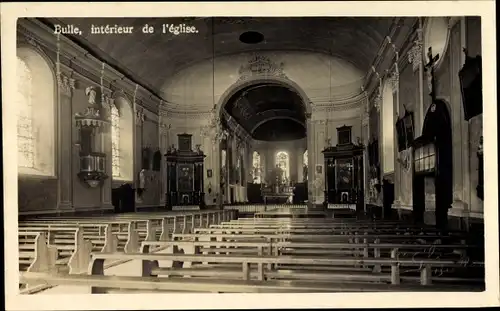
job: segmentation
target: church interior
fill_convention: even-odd
[[[484,266],[481,17],[448,17],[323,17],[57,18],[22,18],[17,24],[18,188],[20,292],[24,294],[142,292],[208,292],[212,293],[406,291],[484,291]],[[133,33],[107,35],[90,33],[94,25],[134,26]],[[165,24],[195,27],[196,33],[161,33]],[[54,32],[57,24],[63,29],[71,25],[83,30],[82,35]],[[155,28],[155,33],[144,33],[145,24]]]

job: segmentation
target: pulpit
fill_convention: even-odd
[[[166,160],[167,178],[167,182],[166,205],[169,210],[174,207],[190,207],[195,206],[204,207],[204,187],[203,183],[204,179],[204,158],[206,157],[198,144],[193,152],[191,145],[192,134],[178,134],[178,150],[174,146],[170,147],[165,155]]]
[[[329,146],[322,151],[325,163],[325,205],[335,204],[339,207],[348,207],[355,204],[357,211],[363,210],[363,146],[353,144],[351,140],[351,126],[344,126],[337,129],[338,137],[338,144],[335,146]]]

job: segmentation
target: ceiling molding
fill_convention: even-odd
[[[103,61],[65,35],[59,35],[60,49],[60,63],[97,84],[100,85],[100,78]],[[105,88],[111,90],[116,90],[120,89],[133,97],[135,85],[140,85],[136,98],[142,102],[146,109],[156,114],[161,98],[144,87],[142,83],[137,83],[127,77],[118,69],[108,63],[104,62],[106,64],[103,79]],[[25,37],[26,40],[45,48],[50,54],[52,60],[55,64],[55,54],[57,51],[57,37],[52,29],[46,24],[36,19],[30,19],[22,18],[18,20],[17,30],[18,34]]]

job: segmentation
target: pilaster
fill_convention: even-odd
[[[307,142],[308,158],[308,170],[312,173],[314,170],[314,158],[316,154],[314,148],[314,127],[312,121],[312,114],[307,112],[306,117]],[[308,206],[309,208],[314,201],[313,194],[313,174],[309,174],[312,178],[308,178]]]
[[[72,168],[73,160],[73,145],[72,141],[73,121],[72,100],[73,92],[75,88],[75,80],[69,76],[59,73],[57,76],[57,81],[59,98],[58,105],[58,127],[57,144],[59,153],[58,158],[58,181],[59,185],[58,190],[58,200],[57,209],[59,210],[72,209],[73,199],[72,182],[75,176],[74,176]]]

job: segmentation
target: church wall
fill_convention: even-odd
[[[137,109],[143,109],[153,119],[157,118],[157,112],[149,110],[145,107],[155,107],[154,96],[127,78],[121,73],[103,63],[83,49],[61,35],[59,53],[61,78],[68,78],[59,84],[59,91],[55,97],[58,106],[55,121],[57,129],[56,134],[56,177],[37,177],[20,175],[18,179],[19,189],[19,214],[55,213],[64,212],[82,212],[112,209],[111,200],[112,176],[111,167],[111,137],[108,130],[101,144],[97,143],[102,152],[106,153],[108,163],[106,172],[109,176],[100,187],[91,188],[78,179],[80,140],[78,130],[74,119],[75,113],[83,113],[88,106],[88,98],[85,94],[85,88],[92,85],[99,91],[95,102],[100,103],[101,85],[105,95],[111,98],[115,91],[122,92],[130,100],[136,97]],[[52,30],[34,20],[19,20],[18,27],[18,46],[28,46],[36,51],[41,51],[48,61],[48,65],[56,72],[57,47],[56,39]],[[158,140],[158,128],[150,122],[145,125],[146,136],[153,142]],[[147,203],[151,205],[158,205],[158,197],[150,198],[146,195]],[[136,141],[135,150],[140,152],[140,145]],[[74,81],[74,87],[69,84],[70,80]],[[140,158],[136,157],[135,161],[140,163]],[[134,180],[138,172],[134,170]],[[57,81],[53,81],[57,87]]]
[[[450,217],[461,217],[482,218],[483,202],[477,197],[476,190],[478,179],[478,167],[477,150],[482,132],[482,116],[476,116],[468,122],[464,120],[464,116],[458,72],[462,68],[465,58],[462,48],[467,47],[470,56],[474,57],[481,53],[481,39],[480,19],[472,17],[467,17],[450,24],[448,39],[445,52],[440,55],[440,61],[435,69],[436,89],[436,97],[444,101],[448,104],[452,125],[453,159],[453,203],[449,213]],[[419,92],[419,69],[413,70],[412,65],[404,61],[400,63],[399,88],[399,115],[403,114],[405,105],[407,109],[414,112],[415,130],[418,138],[426,114],[431,102],[430,92],[426,75],[423,75],[422,88]],[[395,207],[406,209],[412,206],[412,166],[405,171],[400,163],[396,163],[396,173],[399,179],[399,188],[396,186]],[[429,207],[429,211],[425,219],[432,223],[434,218],[431,206],[434,193],[431,181],[426,181],[426,203]],[[370,126],[371,132],[376,126],[376,118],[371,113]],[[424,64],[428,62],[427,51],[422,51],[424,55]],[[401,152],[398,156],[402,158]],[[370,135],[375,135],[372,131]]]
[[[140,173],[142,162],[142,148],[148,147],[151,148],[152,153],[156,152],[156,151],[159,146],[158,129],[158,116],[147,111],[143,122],[137,122],[136,145],[136,152],[137,160],[135,162],[137,166],[135,171]],[[160,205],[162,193],[161,185],[162,187],[161,172],[152,171],[152,167],[150,169],[145,171],[145,190],[142,194],[141,199],[136,201],[137,208],[146,207],[155,207]]]

